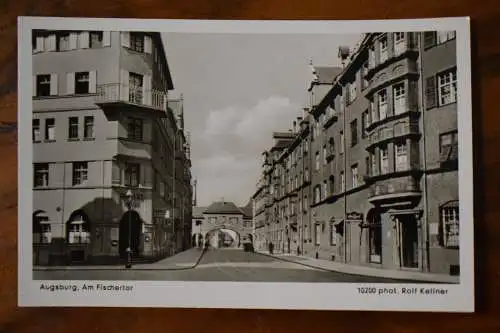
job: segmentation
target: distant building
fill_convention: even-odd
[[[33,32],[33,174],[33,235],[35,264],[110,261],[126,256],[126,250],[130,247],[133,256],[139,258],[155,258],[167,256],[189,245],[191,230],[191,183],[189,141],[183,125],[183,104],[181,99],[169,101],[168,92],[174,88],[163,43],[159,33],[147,32],[87,31],[58,31],[38,30]]]
[[[307,111],[293,126],[293,139],[278,141],[265,155],[262,173],[255,196],[255,236],[260,248],[266,248],[269,241],[274,243],[276,252],[290,252],[349,264],[455,275],[459,273],[459,229],[456,48],[454,32],[397,32],[366,34],[357,49],[351,52],[343,47],[339,53],[344,69],[313,67],[313,78],[309,89],[310,99]]]

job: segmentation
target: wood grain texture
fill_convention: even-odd
[[[476,292],[477,314],[390,313],[382,312],[228,310],[176,309],[32,308],[17,309],[17,151],[14,134],[0,134],[0,147],[2,154],[0,163],[0,332],[73,332],[212,332],[319,332],[443,332],[500,332],[500,243],[498,239],[500,232],[500,171],[500,110],[499,105],[500,91],[500,7],[497,0],[450,0],[441,2],[430,0],[351,0],[347,1],[257,0],[116,0],[112,1],[94,0],[79,1],[75,0],[0,0],[0,39],[2,43],[0,50],[0,121],[14,121],[16,117],[17,52],[16,37],[16,19],[18,15],[105,17],[200,19],[371,19],[458,16],[471,16],[473,40],[473,69],[475,174],[476,234]]]

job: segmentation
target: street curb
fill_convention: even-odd
[[[189,266],[180,267],[158,268],[146,268],[136,267],[135,269],[133,265],[131,268],[124,268],[123,266],[117,267],[112,267],[114,268],[103,266],[102,268],[98,267],[89,267],[85,268],[85,266],[77,267],[79,266],[71,266],[63,268],[39,267],[33,267],[33,271],[123,271],[121,270],[130,271],[175,271],[195,269],[200,263],[202,259],[206,252],[206,249],[203,249],[200,255],[197,260],[193,265]]]
[[[283,257],[279,257],[275,255],[271,255],[263,252],[259,252],[255,251],[254,253],[280,260],[297,264],[313,268],[324,271],[335,273],[342,273],[360,277],[377,277],[385,279],[390,279],[402,281],[413,281],[421,284],[425,283],[444,284],[458,284],[459,282],[444,281],[428,280],[423,280],[418,278],[412,277],[396,277],[384,276],[372,274],[368,274],[352,273],[344,271],[332,269],[325,268],[302,262],[289,259]],[[314,259],[312,258],[304,258],[307,259]],[[399,283],[397,282],[389,282],[392,283]],[[385,281],[380,283],[386,283]],[[448,279],[448,276],[445,277]]]

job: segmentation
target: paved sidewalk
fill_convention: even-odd
[[[411,280],[422,282],[437,283],[459,283],[460,281],[459,276],[453,276],[441,274],[424,273],[420,272],[400,270],[393,270],[364,266],[340,263],[321,259],[317,259],[293,254],[286,254],[276,253],[271,256],[284,260],[296,263],[309,266],[348,274],[368,276],[394,279]],[[255,251],[263,255],[270,256],[269,252],[265,251]]]
[[[179,253],[172,256],[153,263],[132,263],[132,268],[126,269],[124,264],[118,265],[86,265],[64,266],[34,266],[32,270],[39,271],[64,270],[158,270],[179,269],[192,267],[196,265],[202,254],[201,249],[194,248]]]

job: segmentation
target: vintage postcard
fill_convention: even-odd
[[[362,21],[208,21],[19,17],[19,306],[105,306],[428,311],[474,312],[472,121],[469,18]]]

